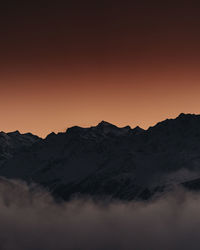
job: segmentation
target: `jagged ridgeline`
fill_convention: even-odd
[[[200,189],[200,115],[186,114],[181,114],[175,119],[168,119],[155,125],[147,130],[144,130],[138,127],[132,129],[128,126],[121,128],[107,122],[103,121],[96,126],[88,128],[82,128],[77,126],[69,128],[66,132],[57,134],[52,133],[43,139],[31,134],[20,134],[18,131],[10,133],[0,132],[0,175],[4,177],[24,180],[29,183],[34,182],[39,184],[50,190],[55,197],[67,200],[75,196],[85,195],[89,195],[93,197],[121,199],[129,200],[134,199],[148,199],[159,192],[163,192],[170,189],[175,185],[183,185],[188,188],[196,189]]]

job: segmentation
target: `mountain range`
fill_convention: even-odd
[[[128,200],[137,199],[148,199],[178,185],[182,185],[191,189],[200,189],[200,115],[182,113],[176,119],[167,119],[146,130],[139,127],[133,129],[129,126],[121,128],[107,122],[103,121],[96,126],[85,128],[75,126],[67,129],[66,132],[56,134],[51,132],[44,140],[30,133],[25,134],[21,134],[17,131],[9,133],[0,132],[0,176],[8,178],[23,180],[29,183],[36,182],[51,192],[55,198],[67,200],[79,196],[87,196]]]

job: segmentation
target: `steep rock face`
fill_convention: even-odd
[[[104,124],[100,123],[97,127],[86,128],[72,127],[65,132],[67,133],[51,134],[43,141],[32,146],[28,152],[21,152],[17,156],[6,163],[0,170],[2,175],[12,178],[22,178],[26,180],[33,180],[39,182],[51,182],[58,178],[62,182],[66,183],[77,180],[81,180],[99,168],[106,166],[107,162],[110,162],[113,167],[118,161],[119,154],[123,152],[126,153],[126,149],[128,145],[125,145],[127,134],[127,128],[120,129],[113,125]]]
[[[77,126],[70,128],[64,133],[52,133],[43,140],[27,135],[2,134],[2,138],[6,137],[9,142],[7,136],[11,137],[16,144],[12,144],[15,152],[11,157],[6,158],[0,168],[0,175],[10,178],[16,178],[25,180],[29,182],[33,181],[39,183],[48,188],[51,192],[57,196],[67,199],[74,195],[80,194],[104,197],[108,196],[110,197],[130,200],[134,198],[148,198],[157,192],[176,184],[189,183],[193,184],[186,184],[187,187],[197,186],[198,179],[200,176],[200,115],[181,114],[175,119],[168,119],[155,125],[147,130],[144,130],[138,127],[132,129],[128,126],[120,128],[107,122],[103,121],[95,127],[83,128]]]
[[[24,134],[20,134],[19,131],[15,131],[15,132],[6,133],[4,132],[0,132],[0,165],[1,165],[6,161],[9,159],[11,159],[14,155],[18,153],[22,150],[23,151],[27,149],[33,144],[38,141],[40,141],[40,138],[30,133]]]

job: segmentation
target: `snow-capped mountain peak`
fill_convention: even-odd
[[[0,175],[9,178],[22,179],[28,182],[34,181],[50,189],[54,195],[67,199],[78,193],[97,196],[109,196],[122,199],[133,199],[137,197],[148,198],[154,193],[166,186],[187,182],[187,187],[196,186],[200,185],[200,116],[185,114],[181,114],[177,118],[165,120],[146,130],[136,127],[132,129],[128,126],[120,128],[108,122],[102,121],[98,125],[86,128],[75,126],[70,128],[65,132],[56,134],[52,133],[43,140],[36,137],[30,134],[8,133],[0,132]]]

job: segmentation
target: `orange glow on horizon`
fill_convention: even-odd
[[[200,113],[200,71],[200,19],[198,2],[192,1],[182,4],[178,1],[162,1],[158,2],[144,1],[129,1],[125,2],[109,0],[105,1],[63,1],[58,3],[49,1],[44,5],[31,0],[24,3],[4,1],[1,6],[1,10],[0,69],[0,113],[1,117],[0,130],[5,131],[11,131],[18,130],[23,133],[30,132],[43,137],[53,131],[65,131],[67,127],[75,125],[84,126],[92,126],[103,120],[122,126],[130,125],[132,127],[139,125],[145,129],[164,119],[174,117],[182,113]]]
[[[136,73],[129,71],[103,74],[98,73],[74,75],[65,74],[65,72],[59,72],[59,75],[40,76],[42,75],[15,75],[14,79],[10,76],[4,78],[5,87],[2,89],[0,102],[1,124],[0,130],[5,131],[11,131],[18,130],[23,133],[27,132],[31,132],[40,136],[44,137],[51,132],[65,131],[69,127],[76,125],[85,127],[97,125],[101,120],[105,120],[118,126],[124,126],[129,125],[132,127],[139,126],[146,129],[158,122],[167,118],[174,118],[182,112],[187,113],[200,113],[200,101],[199,97],[200,87],[199,83],[200,77],[197,72],[190,72],[182,74],[178,70],[174,76],[174,72],[156,72],[155,70],[147,74],[148,71]]]

